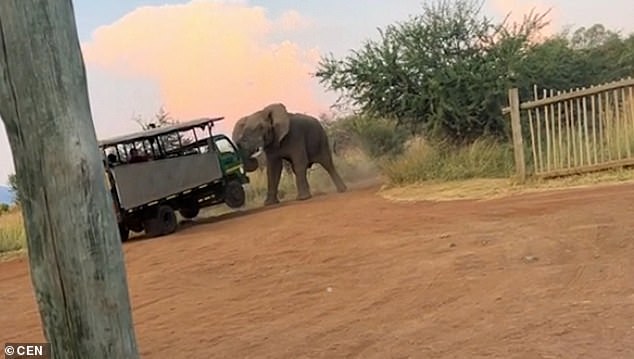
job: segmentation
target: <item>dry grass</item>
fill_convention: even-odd
[[[473,178],[509,178],[514,170],[514,164],[512,148],[509,144],[501,144],[495,141],[487,139],[477,140],[468,146],[458,147],[441,142],[431,143],[421,139],[417,139],[409,143],[404,153],[396,158],[382,163],[381,168],[391,185],[403,185],[428,181],[448,181],[463,180]]]
[[[9,212],[0,214],[0,254],[3,253],[12,252],[22,250],[26,247],[26,237],[21,212],[17,209],[13,209]]]
[[[454,147],[441,143],[431,143],[420,140],[415,141],[409,145],[403,155],[382,165],[382,169],[388,179],[390,188],[385,189],[382,193],[386,198],[401,200],[439,200],[495,198],[517,193],[594,185],[600,183],[620,183],[634,180],[634,171],[621,169],[544,181],[532,180],[520,187],[512,180],[515,169],[512,146],[508,144],[482,139],[463,147]],[[572,126],[570,132],[563,128],[559,142],[559,132],[551,131],[551,164],[557,164],[559,169],[587,164],[588,158],[606,161],[630,158],[634,153],[634,105],[625,100],[619,112],[607,110],[598,114],[597,119],[602,122],[601,131],[589,129],[587,137],[585,128]],[[542,127],[541,142],[541,151],[531,146],[533,142],[531,137],[525,138],[526,150],[529,171],[534,170],[534,152],[541,155],[543,164],[546,160],[545,155],[548,148],[545,131]]]
[[[634,103],[629,99],[622,99],[617,101],[620,105],[617,112],[613,105],[599,112],[595,104],[594,112],[590,104],[591,97],[585,97],[586,107],[581,106],[563,115],[560,122],[558,116],[554,116],[554,109],[562,106],[563,104],[544,106],[537,109],[523,111],[532,114],[532,122],[527,120],[523,124],[530,133],[524,140],[526,147],[525,153],[528,161],[528,167],[532,170],[538,172],[565,169],[570,167],[585,166],[606,161],[612,161],[630,158],[634,153]]]
[[[634,169],[619,169],[615,170],[546,180],[534,180],[521,185],[510,179],[472,179],[457,181],[441,182],[437,181],[400,186],[385,186],[380,193],[384,198],[399,201],[447,201],[465,199],[483,200],[500,198],[516,194],[564,189],[588,187],[603,184],[634,183]]]

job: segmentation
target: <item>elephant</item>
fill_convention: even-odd
[[[258,163],[258,167],[257,170],[261,171],[265,171],[266,169],[266,158],[264,152],[260,151],[257,155],[251,157],[256,159]],[[283,161],[283,171],[287,173],[289,175],[293,174],[291,166],[289,162],[287,161]]]
[[[265,154],[267,178],[267,193],[264,206],[279,203],[278,190],[284,160],[289,162],[295,177],[297,192],[296,200],[306,200],[312,197],[307,178],[307,171],[315,163],[320,164],[328,173],[338,192],[344,192],[348,189],[334,165],[326,132],[317,118],[308,115],[297,113],[289,113],[285,105],[281,103],[272,103],[260,110],[239,119],[234,126],[232,134],[232,140],[236,145],[244,161],[246,172],[253,172],[259,167],[258,161],[252,157],[261,151]]]

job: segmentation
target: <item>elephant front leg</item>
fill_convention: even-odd
[[[281,176],[282,166],[282,159],[275,159],[273,160],[267,159],[267,194],[266,199],[264,203],[265,206],[271,205],[279,203],[278,194],[278,188]]]
[[[310,199],[312,196],[310,190],[309,184],[307,178],[307,164],[303,161],[297,161],[300,163],[294,162],[293,165],[293,169],[295,174],[297,193],[296,200],[303,200]]]

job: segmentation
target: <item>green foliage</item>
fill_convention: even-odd
[[[1,216],[4,212],[5,213],[9,212],[10,208],[10,206],[8,204],[4,203],[0,203],[0,214]]]
[[[541,88],[563,90],[611,81],[634,74],[634,35],[624,38],[600,25],[578,29],[572,33],[564,32],[541,42],[534,41],[541,29],[548,25],[547,14],[528,13],[520,24],[511,24],[506,20],[496,23],[480,14],[480,3],[470,0],[439,0],[423,6],[421,14],[411,16],[408,20],[379,29],[379,39],[367,42],[340,60],[330,55],[322,58],[315,75],[325,87],[340,94],[339,102],[358,108],[361,112],[374,118],[389,119],[410,132],[428,138],[443,138],[455,143],[468,144],[483,136],[505,141],[510,137],[507,120],[500,112],[507,104],[507,89],[517,86],[523,99],[531,98],[534,83]]]
[[[504,89],[511,84],[510,71],[519,59],[519,52],[528,47],[528,39],[531,34],[545,25],[541,16],[531,15],[523,26],[510,30],[492,23],[487,17],[478,18],[479,6],[470,0],[449,1],[443,0],[423,7],[423,13],[412,17],[407,21],[388,26],[385,30],[380,30],[380,40],[366,42],[361,49],[339,61],[331,56],[322,59],[316,75],[328,89],[342,92],[341,100],[346,100],[367,114],[377,117],[395,119],[396,123],[415,133],[424,133],[459,140],[472,140],[483,135],[501,136],[506,134],[506,123],[499,112],[506,99]]]
[[[385,156],[394,156],[402,153],[404,149],[404,144],[408,135],[401,127],[396,127],[394,123],[385,119],[366,117],[355,117],[347,122],[350,129],[356,136],[366,154],[372,158],[377,158]]]
[[[531,48],[522,59],[521,66],[521,74],[517,83],[522,98],[533,98],[532,85],[537,84],[542,88],[548,88],[558,90],[566,90],[613,81],[634,75],[634,33],[627,38],[621,38],[619,34],[605,29],[602,25],[595,25],[589,28],[579,28],[571,34],[565,31]]]
[[[15,204],[20,204],[21,202],[21,195],[19,189],[18,183],[17,182],[17,178],[15,174],[10,174],[8,178],[9,184],[9,186],[15,197]]]
[[[386,156],[391,157],[402,153],[404,148],[404,144],[409,135],[402,127],[396,126],[395,122],[380,118],[374,118],[366,116],[348,116],[336,120],[326,121],[323,122],[335,153],[345,152],[359,147],[363,150],[365,154],[371,158],[378,158]]]

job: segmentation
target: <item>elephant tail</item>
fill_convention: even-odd
[[[329,138],[325,133],[323,140],[323,142],[324,150],[335,155],[339,154],[338,153],[337,148],[337,143],[336,139],[332,138]]]

